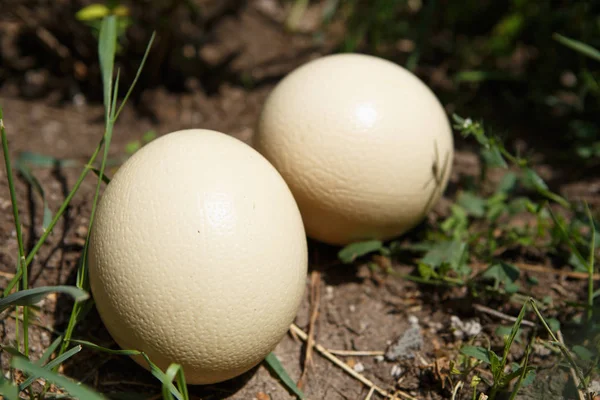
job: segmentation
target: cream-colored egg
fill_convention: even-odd
[[[453,158],[453,139],[448,117],[434,93],[420,80],[407,70],[389,61],[372,56],[356,54],[337,54],[323,57],[309,62],[293,71],[278,83],[265,102],[254,139],[254,146],[278,169],[292,191],[300,208],[308,237],[337,245],[368,239],[388,239],[404,233],[418,224],[441,197],[447,185]]]
[[[172,362],[183,366],[188,384],[208,384],[226,380],[244,373],[260,362],[282,339],[294,319],[304,291],[307,269],[307,243],[299,209],[285,181],[266,159],[245,143],[219,132],[198,129],[178,131],[162,136],[142,148],[122,165],[104,192],[98,207],[89,249],[89,269],[91,288],[100,316],[111,335],[122,348],[142,350],[163,370]],[[142,357],[135,357],[138,364],[148,367]]]

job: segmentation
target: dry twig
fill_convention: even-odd
[[[507,321],[516,322],[517,318],[501,312],[479,304],[474,304],[473,307],[477,310],[484,313],[494,316]],[[533,322],[528,320],[523,319],[521,324],[525,326],[535,327],[537,325]]]
[[[322,355],[337,366],[339,367],[354,378],[358,380],[368,387],[373,389],[386,398],[390,398],[390,394],[383,389],[377,386],[371,381],[362,375],[353,370],[353,369],[322,346],[314,342],[313,347]],[[297,334],[296,335],[306,342],[309,336],[304,331],[294,324],[293,323],[289,329]],[[396,393],[409,400],[417,400],[417,399],[402,391],[397,391]]]
[[[372,351],[368,350],[360,351],[362,350],[342,350],[326,349],[332,354],[342,356],[381,356],[385,355],[385,351],[375,350]]]
[[[304,385],[309,366],[312,364],[312,356],[314,340],[314,332],[319,310],[320,296],[320,291],[321,275],[319,271],[313,270],[311,273],[310,298],[310,314],[308,336],[304,362],[303,370],[297,384],[298,388],[302,389]]]

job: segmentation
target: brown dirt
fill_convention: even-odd
[[[409,316],[418,317],[423,331],[424,345],[416,358],[397,362],[379,361],[372,356],[339,357],[351,365],[362,364],[364,376],[386,390],[400,389],[420,399],[450,398],[451,382],[447,379],[449,360],[454,359],[462,341],[449,330],[453,314],[464,320],[475,319],[482,324],[481,344],[489,338],[497,350],[502,342],[493,332],[500,325],[510,323],[477,311],[473,304],[482,304],[510,315],[518,314],[518,305],[496,299],[472,298],[466,290],[435,288],[372,272],[364,261],[351,265],[332,265],[337,249],[310,242],[311,269],[322,271],[321,298],[315,333],[316,341],[328,349],[347,350],[383,350],[409,327]],[[185,91],[173,92],[162,86],[150,87],[140,95],[136,107],[127,107],[117,124],[110,155],[113,160],[124,156],[126,144],[152,129],[161,134],[180,129],[198,127],[219,130],[247,142],[251,139],[255,123],[263,101],[279,78],[308,59],[332,51],[335,43],[315,43],[308,34],[288,34],[280,26],[280,14],[267,7],[272,1],[254,1],[231,14],[226,14],[210,23],[209,40],[198,49],[212,80],[191,74],[184,81]],[[103,133],[102,108],[97,102],[82,102],[81,85],[67,103],[64,99],[65,81],[53,79],[53,70],[36,69],[43,76],[39,81],[19,74],[19,66],[13,62],[10,68],[0,68],[0,103],[3,107],[12,160],[25,150],[85,162]],[[73,284],[75,268],[84,242],[96,178],[89,176],[32,265],[31,286]],[[146,398],[157,398],[161,388],[149,374],[125,357],[113,357],[85,350],[65,365],[63,372],[107,394],[123,391],[146,394]],[[286,399],[292,397],[262,365],[240,378],[214,386],[190,388],[193,398],[214,399]],[[361,399],[367,396],[368,388],[319,355],[314,353],[304,390],[310,399]],[[41,303],[31,333],[31,353],[37,358],[55,337],[51,333],[65,329],[71,304],[60,296],[50,296]],[[5,170],[1,168],[0,176],[0,286],[4,287],[14,270],[17,248]],[[77,178],[80,168],[37,168],[34,173],[43,185],[50,208],[56,211]],[[527,272],[541,281],[529,294],[538,297],[550,296],[556,300],[583,300],[584,281],[545,273]],[[17,190],[26,242],[30,247],[40,235],[42,212],[40,198],[19,178]],[[274,351],[294,380],[299,379],[305,346],[288,334]],[[77,329],[74,336],[107,346],[114,345],[96,313],[92,312]],[[463,145],[457,153],[449,196],[459,184],[459,174],[478,174],[477,157]],[[581,198],[598,205],[598,177],[564,184],[565,192],[572,198]],[[551,367],[556,359],[541,352],[533,357],[538,364],[547,365],[542,380],[567,379],[564,370]],[[307,332],[309,317],[309,282],[307,278],[307,292],[295,323]],[[14,317],[7,316],[2,321],[0,335],[4,344],[14,342]],[[450,198],[446,197],[431,216],[446,213]],[[551,260],[541,256],[535,262],[549,270],[554,267]],[[511,261],[528,261],[535,256],[517,252]],[[396,263],[392,266],[397,272],[410,273],[411,267]],[[522,354],[523,347],[516,345],[511,357],[517,361]],[[5,32],[18,27],[16,20],[10,25],[4,20]],[[465,387],[458,398],[470,398],[472,392]],[[5,369],[9,358],[2,352],[2,364]],[[394,377],[391,370],[400,367],[401,373]]]

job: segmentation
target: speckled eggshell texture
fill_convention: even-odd
[[[208,384],[223,381],[244,373],[259,363],[282,339],[294,319],[304,291],[307,271],[307,243],[299,209],[286,183],[268,161],[250,146],[223,133],[197,129],[178,131],[162,136],[142,148],[122,165],[104,192],[98,207],[89,249],[89,271],[92,292],[100,315],[110,334],[122,348],[142,350],[163,370],[173,361],[183,366],[188,384]],[[133,357],[139,364],[148,368],[142,357]]]
[[[419,223],[441,196],[447,185],[453,158],[453,137],[448,118],[442,106],[431,90],[413,74],[392,62],[372,56],[356,54],[339,54],[322,57],[304,64],[280,81],[265,102],[254,139],[254,145],[279,171],[290,187],[300,208],[308,236],[336,246],[367,239],[388,239],[404,233]]]

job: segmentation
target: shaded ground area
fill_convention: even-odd
[[[151,130],[160,135],[179,129],[198,127],[218,130],[248,142],[252,136],[260,107],[275,83],[286,73],[307,60],[334,51],[340,35],[334,23],[326,40],[311,32],[311,13],[305,18],[306,32],[288,34],[281,26],[281,10],[268,1],[256,1],[240,6],[231,1],[217,2],[200,2],[204,8],[203,33],[195,32],[191,21],[183,21],[175,35],[197,37],[199,41],[173,48],[168,47],[180,38],[171,36],[156,45],[165,52],[154,54],[159,70],[144,75],[141,86],[145,88],[125,110],[117,124],[110,156],[117,163],[125,158],[127,144]],[[311,291],[320,290],[315,333],[316,342],[331,350],[384,351],[409,329],[415,316],[421,329],[422,345],[410,358],[391,361],[377,356],[340,356],[348,365],[385,390],[398,389],[420,399],[450,398],[456,378],[450,378],[451,360],[455,360],[461,344],[472,339],[467,329],[455,321],[478,322],[482,327],[477,343],[491,342],[493,348],[501,348],[502,340],[496,332],[498,326],[512,323],[485,311],[485,306],[511,316],[518,314],[520,306],[503,298],[474,297],[466,288],[437,287],[419,284],[371,269],[369,258],[347,266],[336,262],[337,249],[311,242],[311,271],[321,274],[316,286],[307,281],[307,292],[295,323],[306,332],[309,324]],[[51,210],[58,209],[103,133],[103,109],[97,101],[101,93],[93,54],[84,44],[93,39],[88,29],[72,22],[65,23],[64,31],[82,35],[57,54],[62,38],[49,36],[33,26],[39,20],[42,27],[66,21],[79,9],[69,2],[56,2],[61,9],[28,7],[14,0],[14,18],[0,19],[3,43],[0,70],[0,97],[13,160],[23,152],[34,152],[81,163],[75,167],[36,168],[35,175],[43,185]],[[96,179],[89,176],[32,266],[32,286],[74,283],[74,272],[84,243]],[[128,392],[144,394],[139,398],[159,398],[160,387],[151,376],[125,357],[113,357],[85,350],[66,364],[62,372],[107,393]],[[523,286],[525,294],[558,302],[584,302],[585,280],[579,275],[556,274],[551,271],[569,269],[548,256],[524,249],[508,249],[503,257],[511,262],[537,267],[523,270],[522,282],[534,277],[540,284]],[[600,177],[585,170],[578,176],[547,161],[552,158],[538,151],[543,132],[535,131],[521,143],[539,159],[540,173],[571,199],[584,199],[593,207],[600,205]],[[316,353],[309,369],[304,390],[310,399],[358,399],[367,397],[368,388]],[[268,399],[292,398],[263,365],[238,379],[208,388],[191,387],[193,398]],[[31,333],[31,352],[38,357],[54,338],[53,333],[65,329],[71,304],[60,296],[50,296],[40,304]],[[533,361],[542,367],[534,384],[522,392],[522,398],[558,398],[570,384],[568,371],[556,365],[557,357],[541,345],[534,348]],[[16,262],[17,247],[5,171],[0,169],[0,280],[3,286],[12,276]],[[472,148],[459,140],[449,191],[430,217],[431,224],[448,215],[450,202],[466,176],[477,176],[481,167]],[[42,206],[39,196],[19,178],[17,186],[27,244],[32,245],[41,234]],[[303,342],[288,334],[275,351],[294,381],[300,377],[305,349]],[[78,327],[75,336],[109,347],[114,345],[94,311]],[[0,329],[3,344],[14,340],[14,317],[6,316]],[[421,76],[429,83],[440,82],[440,71],[423,66]],[[397,260],[390,266],[396,274],[412,273],[414,268]],[[511,360],[520,360],[524,351],[523,343],[512,346]],[[144,43],[148,33],[133,31],[131,41]],[[471,398],[472,391],[465,387],[457,398]],[[21,54],[24,45],[32,46],[33,57]],[[164,85],[155,85],[151,74],[164,77]],[[416,231],[402,240],[407,245],[420,233]],[[549,317],[566,317],[549,308]],[[6,369],[8,360],[3,353],[2,362]],[[170,61],[159,64],[160,56]],[[133,71],[123,67],[130,78]],[[49,62],[40,62],[46,53]]]

